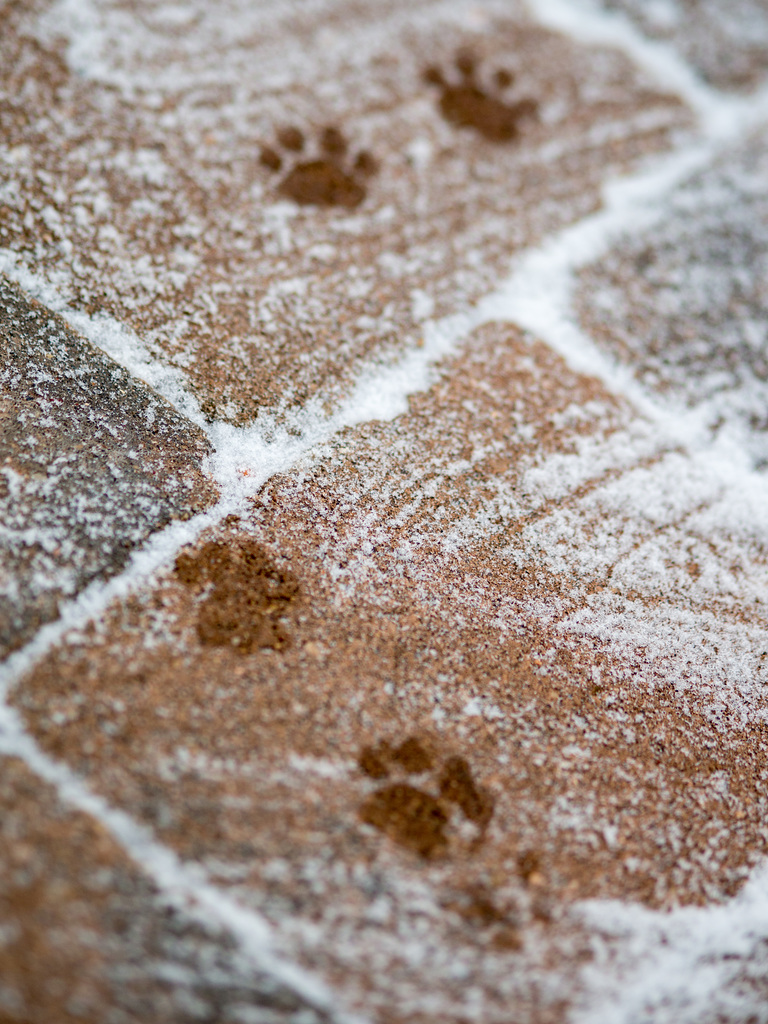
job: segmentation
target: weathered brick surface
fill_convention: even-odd
[[[147,387],[67,327],[65,323],[0,276],[0,658],[29,639],[43,623],[57,617],[60,599],[74,596],[93,579],[108,577],[124,567],[132,549],[175,517],[186,518],[214,503],[218,491],[201,466],[211,449],[205,435]]]
[[[429,3],[414,17],[401,2],[377,3],[375,19],[366,5],[326,2],[305,13],[234,2],[211,11],[205,3],[170,21],[160,11],[119,4],[93,9],[81,23],[56,3],[44,17],[13,7],[0,46],[4,160],[0,166],[0,240],[39,272],[51,274],[77,309],[112,313],[136,329],[158,358],[183,369],[208,415],[245,423],[265,406],[300,405],[316,394],[337,395],[366,359],[386,359],[419,341],[427,319],[461,309],[484,293],[504,274],[515,251],[598,207],[604,178],[665,147],[688,118],[686,110],[616,52],[581,48],[533,24],[512,4],[471,13],[461,5]]]
[[[179,1024],[196,1021],[237,1022],[255,1020],[270,1024],[319,1024],[326,1019],[280,983],[250,967],[230,938],[198,924],[167,904],[141,870],[127,858],[109,834],[88,816],[61,805],[53,791],[13,757],[0,760],[0,1016],[7,1024],[75,1024],[145,1024],[149,1021]]]
[[[108,614],[108,630],[61,647],[24,682],[16,700],[38,740],[150,825],[183,855],[215,866],[273,920],[299,961],[320,970],[351,1002],[381,1020],[420,1020],[430,1006],[446,1020],[465,1020],[469,990],[482,992],[482,1020],[506,1020],[513,1000],[521,1020],[558,1019],[578,988],[574,977],[586,948],[569,906],[581,897],[628,897],[653,907],[716,900],[736,892],[765,849],[764,700],[758,684],[750,690],[751,716],[735,731],[729,724],[744,709],[740,677],[713,693],[703,666],[718,679],[737,656],[759,665],[766,623],[762,604],[740,619],[765,560],[758,543],[717,529],[717,493],[698,491],[687,506],[665,500],[670,478],[691,473],[682,454],[659,446],[652,428],[590,378],[577,376],[541,345],[502,324],[479,331],[437,384],[392,423],[367,425],[339,437],[263,488],[248,515],[181,553],[173,572]],[[676,621],[682,647],[705,634],[714,614],[723,622],[716,639],[688,669],[701,679],[696,690],[675,674],[675,639],[650,650],[639,625]],[[695,570],[697,517],[710,514],[708,562],[730,577],[731,608],[724,599],[722,579]],[[613,624],[614,636],[600,634],[589,612]],[[734,619],[733,651],[728,648],[728,616]]]
[[[206,470],[212,437],[230,514],[169,556],[150,579],[131,572],[110,607],[28,662],[7,659],[0,682],[33,741],[164,844],[234,901],[269,920],[281,955],[327,982],[337,1010],[377,1024],[546,1024],[579,1018],[742,1021],[762,1012],[762,924],[749,917],[766,848],[766,692],[768,520],[765,515],[764,131],[744,139],[669,196],[667,153],[693,156],[717,134],[622,53],[581,44],[540,26],[517,2],[321,0],[166,4],[36,0],[0,10],[0,267],[97,334],[107,321],[142,348],[142,364],[189,390],[212,425],[208,435],[3,277],[0,285],[0,656],[20,646],[90,581],[119,573],[153,530],[213,505],[217,492]],[[146,875],[91,818],[66,808],[15,759],[0,763],[0,1012],[16,1020],[319,1022],[323,1016],[249,960],[233,939],[168,910]],[[743,0],[737,16],[710,3],[608,1],[719,88],[752,90],[764,77],[763,6]],[[469,309],[477,325],[490,307],[471,305],[497,287],[522,252],[533,255],[493,315],[535,325],[556,350],[507,321],[469,328],[428,382],[410,378],[444,342],[433,321]],[[408,408],[389,422],[371,420],[362,386],[343,414],[370,420],[332,435],[331,410],[360,375]],[[625,988],[615,1017],[594,1002],[635,964],[687,967]],[[609,179],[645,166],[665,170],[612,193],[607,217],[590,219]],[[623,216],[646,227],[593,258]],[[245,497],[263,456],[284,469]],[[578,265],[571,311],[566,266]],[[748,103],[729,108],[746,124]]]

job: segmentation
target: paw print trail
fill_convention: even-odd
[[[288,173],[281,179],[277,187],[278,194],[299,204],[354,209],[362,203],[367,195],[366,183],[376,172],[378,168],[374,157],[367,150],[360,150],[347,167],[348,142],[338,128],[331,126],[324,129],[320,137],[320,158],[295,162]],[[298,128],[287,128],[278,133],[278,142],[289,152],[300,153],[305,147],[305,138]],[[275,173],[283,168],[283,160],[277,150],[271,147],[262,147],[260,158],[262,165]]]
[[[412,19],[403,0],[366,4],[328,0],[319,6],[222,3],[172,27],[155,11],[151,47],[144,46],[146,24],[127,0],[93,11],[95,49],[77,63],[79,28],[64,10],[52,25],[34,12],[13,11],[20,28],[0,37],[0,83],[5,95],[30,97],[7,121],[9,149],[23,154],[28,106],[52,111],[46,144],[37,148],[34,173],[11,161],[0,165],[3,242],[41,275],[55,275],[75,310],[110,314],[141,336],[156,360],[174,368],[207,417],[245,426],[267,411],[288,414],[313,399],[341,403],[365,368],[410,351],[424,339],[425,321],[461,312],[498,284],[515,252],[598,207],[604,180],[665,148],[690,115],[619,53],[580,47],[513,10],[467,27],[459,0],[427,0]],[[48,36],[63,40],[60,50],[29,42]],[[306,40],[323,39],[315,51]]]
[[[208,531],[128,595],[122,590],[103,616],[61,639],[19,683],[12,704],[36,743],[180,858],[192,879],[200,868],[226,896],[270,921],[280,951],[332,987],[341,1007],[375,1024],[510,1024],[560,1024],[572,1014],[578,976],[594,945],[576,906],[584,899],[621,897],[648,911],[725,901],[766,853],[765,554],[757,529],[726,530],[711,479],[596,380],[577,375],[541,343],[507,323],[479,329],[398,418],[346,429],[264,486],[241,516]],[[598,209],[605,180],[678,143],[691,123],[687,109],[623,56],[545,30],[503,0],[470,10],[464,2],[255,4],[92,4],[91,49],[83,46],[73,4],[12,5],[0,36],[1,116],[12,159],[0,162],[3,240],[41,280],[50,276],[71,308],[129,325],[158,365],[174,367],[209,420],[245,424],[284,406],[331,409],[359,373],[421,344],[434,318],[466,310],[497,283],[519,250]],[[221,997],[196,984],[179,996],[197,1017],[312,1019],[282,991],[260,1004],[260,987],[231,986],[205,941],[197,958],[157,957],[173,976],[198,977],[198,962],[216,963]],[[44,134],[30,111],[48,116]]]
[[[765,621],[748,598],[761,577],[759,562],[737,574],[749,544],[710,526],[700,539],[695,515],[717,513],[717,494],[693,493],[697,507],[675,509],[659,522],[662,496],[691,469],[679,451],[659,450],[656,432],[594,379],[576,374],[548,349],[507,324],[478,329],[428,392],[413,397],[407,414],[344,432],[265,486],[239,524],[202,536],[198,550],[262,551],[264,563],[294,581],[300,595],[286,610],[291,642],[281,647],[206,643],[197,626],[209,584],[190,586],[174,569],[111,608],[100,630],[69,638],[25,679],[14,702],[43,749],[68,761],[115,804],[126,808],[186,860],[203,862],[268,917],[296,961],[320,972],[346,998],[387,1007],[375,1020],[405,1022],[436,1008],[423,995],[438,993],[441,1019],[462,1024],[470,1012],[467,991],[480,990],[490,1024],[508,1024],[511,1001],[525,1024],[541,1020],[540,1006],[559,1021],[588,942],[573,908],[580,899],[621,898],[657,910],[674,901],[690,906],[733,896],[765,851],[765,690],[753,681],[754,716],[738,728],[711,713],[708,686],[733,710],[741,699],[737,673],[765,650]],[[682,643],[657,655],[562,625],[603,600],[644,626],[654,615],[679,616]],[[729,607],[714,606],[725,573],[733,593],[752,618],[731,624]],[[692,580],[688,542],[709,539],[708,570]],[[684,629],[696,630],[696,645],[685,643]],[[664,558],[643,557],[650,543]]]

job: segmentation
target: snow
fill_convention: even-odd
[[[566,0],[539,0],[531,5],[538,19],[580,40],[618,46],[689,103],[699,117],[697,136],[629,178],[615,181],[605,190],[603,209],[519,258],[509,279],[466,314],[432,321],[433,298],[421,289],[411,295],[417,318],[426,320],[423,346],[361,373],[349,395],[329,413],[319,398],[285,418],[262,414],[247,428],[205,419],[181,372],[155,359],[137,335],[112,317],[75,312],[54,285],[34,275],[6,251],[0,252],[0,269],[138,378],[145,381],[206,432],[215,450],[209,466],[223,494],[215,509],[156,533],[112,581],[95,583],[62,607],[61,616],[0,667],[0,680],[5,693],[67,633],[82,626],[172,561],[179,548],[246,502],[272,475],[285,471],[347,426],[395,418],[407,409],[409,397],[428,388],[436,380],[438,362],[457,351],[471,330],[494,319],[513,321],[547,343],[577,371],[596,376],[637,410],[644,425],[634,435],[615,436],[601,455],[615,466],[623,446],[627,463],[654,448],[682,451],[599,489],[573,517],[566,513],[530,530],[525,542],[542,548],[555,568],[592,575],[618,553],[624,557],[620,570],[633,585],[663,586],[670,567],[655,564],[653,541],[629,558],[637,536],[585,541],[578,530],[610,509],[642,510],[647,523],[663,525],[680,516],[689,535],[768,539],[768,480],[755,467],[733,416],[722,406],[732,427],[711,436],[712,406],[688,405],[648,390],[625,364],[607,354],[579,325],[572,301],[578,271],[602,258],[616,241],[665,220],[677,188],[768,119],[768,90],[738,99],[705,85],[670,42],[648,41],[624,18]],[[594,931],[597,959],[582,973],[587,989],[574,1021],[578,1024],[638,1024],[642,1021],[700,1022],[721,1012],[735,1019],[751,999],[732,986],[746,963],[761,960],[768,909],[768,873],[761,867],[737,897],[722,905],[660,913],[616,902],[584,905],[584,919]],[[22,757],[41,777],[55,784],[63,799],[97,817],[173,901],[214,919],[236,936],[260,967],[267,968],[320,1005],[329,1005],[330,995],[316,980],[275,955],[266,921],[215,886],[199,867],[183,863],[124,813],[107,805],[60,763],[47,758],[24,731],[17,715],[5,704],[0,712],[0,751]],[[563,625],[610,639],[621,649],[640,643],[669,659],[670,671],[694,651],[715,699],[721,682],[699,645],[702,615],[673,617],[667,605],[653,618],[597,602]],[[89,5],[68,0],[56,10],[72,21],[73,63],[82,73],[116,82],[128,91],[137,85],[98,56],[103,48]],[[733,671],[728,681],[738,699],[758,683],[751,630],[711,616],[708,625]],[[721,564],[704,562],[703,592],[742,601],[767,598],[762,566],[737,583],[724,578]],[[530,491],[554,494],[567,473],[564,461],[554,459],[531,470]],[[494,716],[497,709],[474,697],[464,708],[466,715]],[[673,25],[675,6],[656,3],[653,16],[658,25]],[[599,451],[572,460],[578,471],[599,469]],[[170,7],[164,14],[167,29],[189,16],[186,10]],[[164,169],[148,156],[141,172],[161,182]],[[178,70],[171,67],[156,88],[179,88]],[[124,46],[145,42],[132,25]],[[426,166],[430,153],[422,146],[414,156]],[[305,765],[308,771],[326,771],[322,763]],[[558,530],[571,548],[554,543]],[[290,229],[281,219],[275,233]]]
[[[765,948],[768,907],[768,872],[761,866],[735,898],[725,904],[702,908],[678,908],[666,913],[653,913],[641,907],[618,902],[588,903],[583,906],[584,919],[597,933],[594,943],[595,960],[585,971],[589,994],[573,1018],[574,1024],[668,1024],[699,1024],[720,1019],[765,1021],[768,1017],[765,987],[767,959]],[[750,972],[754,975],[755,987],[749,991]]]

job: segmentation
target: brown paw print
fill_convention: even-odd
[[[503,143],[513,142],[519,135],[521,123],[536,117],[539,105],[531,98],[523,98],[509,103],[501,97],[514,85],[513,75],[506,69],[498,69],[493,76],[493,91],[486,91],[479,82],[477,75],[477,61],[474,55],[467,51],[459,51],[455,57],[456,81],[450,81],[439,67],[433,66],[426,68],[424,78],[427,83],[440,89],[439,109],[446,121],[457,127],[474,129],[490,142]]]
[[[377,828],[401,845],[427,858],[446,852],[449,844],[447,830],[456,811],[479,830],[478,840],[482,840],[493,813],[493,798],[489,792],[475,783],[468,762],[461,756],[449,756],[438,769],[430,752],[416,737],[409,737],[396,747],[386,741],[362,749],[358,762],[360,768],[368,777],[379,781],[394,775],[423,775],[430,772],[432,793],[403,780],[391,782],[378,788],[363,802],[359,813],[362,821]]]
[[[277,141],[281,149],[293,155],[294,163],[277,185],[278,194],[301,205],[336,206],[351,209],[357,207],[367,196],[366,182],[379,170],[375,159],[367,150],[362,150],[353,158],[349,155],[347,140],[338,128],[329,125],[320,133],[319,152],[315,159],[299,159],[297,155],[304,152],[306,144],[305,135],[296,127],[287,127],[277,132]],[[276,174],[283,169],[284,160],[277,148],[263,146],[259,160],[263,166]]]
[[[265,551],[251,538],[209,541],[197,550],[182,551],[176,559],[175,572],[178,579],[201,595],[196,626],[201,644],[216,646],[232,646],[245,654],[259,648],[282,649],[288,642],[288,634],[282,618],[299,595],[299,584],[290,574],[276,567]]]

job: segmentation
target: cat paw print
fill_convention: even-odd
[[[397,843],[427,858],[442,854],[449,848],[449,827],[462,819],[476,827],[476,843],[483,839],[494,810],[493,797],[487,790],[477,784],[467,760],[460,756],[451,756],[438,764],[426,746],[417,737],[409,737],[396,746],[386,741],[363,748],[358,759],[359,768],[366,776],[382,784],[366,798],[359,810],[361,820],[383,832]],[[419,786],[407,780],[409,776],[419,776]]]
[[[299,598],[299,584],[293,576],[276,565],[262,547],[251,538],[227,539],[208,541],[199,548],[180,552],[175,563],[175,577],[199,596],[196,626],[199,640],[203,645],[233,647],[244,654],[259,648],[281,649],[290,642],[285,617],[291,606]]]
[[[261,148],[260,163],[274,174],[282,172],[286,163],[290,165],[276,186],[278,195],[302,205],[312,205],[352,209],[361,204],[367,195],[367,185],[378,169],[377,160],[366,150],[361,150],[354,156],[350,155],[347,139],[337,127],[329,126],[320,133],[316,155],[306,159],[307,142],[303,133],[296,127],[285,127],[277,133],[277,147],[265,146]]]
[[[460,50],[455,57],[455,72],[448,77],[438,66],[430,66],[424,72],[424,80],[430,85],[439,88],[439,109],[445,120],[456,127],[473,129],[489,141],[496,143],[509,143],[517,139],[524,122],[537,118],[538,106],[535,100],[528,98],[511,99],[506,98],[514,86],[514,76],[506,69],[498,69],[493,75],[490,88],[483,87],[478,76],[478,61],[470,51]]]

